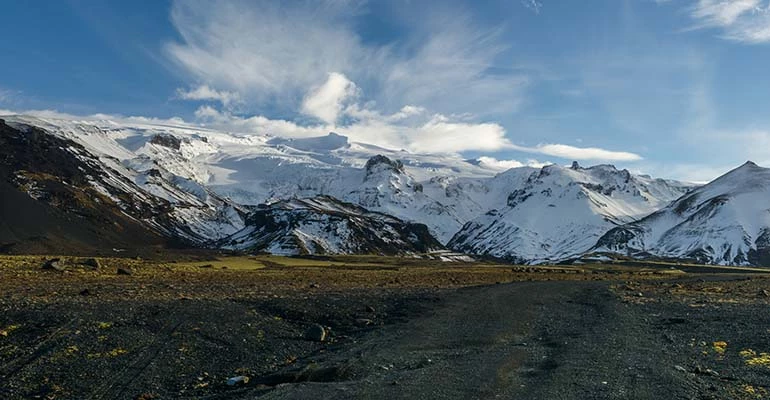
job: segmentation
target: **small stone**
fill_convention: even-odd
[[[761,294],[765,297],[770,297],[770,291],[769,291],[765,289],[761,291]]]
[[[83,296],[89,296],[91,294],[88,288],[86,288],[79,292],[80,295]]]
[[[679,365],[675,365],[674,368],[676,370],[682,372],[687,372],[686,368],[683,367]]]
[[[227,385],[229,386],[244,385],[248,383],[249,381],[249,377],[245,376],[235,376],[237,377],[232,377],[227,379]]]
[[[61,261],[59,258],[55,258],[45,262],[42,267],[42,269],[47,270],[54,270],[60,272],[62,272],[66,270],[66,266],[65,268],[60,262]]]
[[[355,321],[357,325],[364,326],[372,325],[373,323],[374,322],[370,319],[363,318],[359,318],[355,320]]]
[[[698,374],[704,374],[705,372],[703,368],[699,365],[696,365],[693,371]]]
[[[318,342],[324,342],[327,338],[327,331],[322,325],[314,324],[308,328],[305,332],[305,339]]]
[[[309,284],[309,288],[320,288],[320,285],[316,283],[315,284],[314,282]]]
[[[120,275],[132,275],[133,273],[131,269],[121,267],[117,269],[117,274]]]
[[[371,306],[366,306],[365,311],[366,309],[366,312],[372,313],[376,312],[375,308]]]

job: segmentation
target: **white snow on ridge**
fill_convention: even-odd
[[[696,189],[664,208],[637,222],[624,225],[606,233],[593,250],[597,252],[616,253],[627,255],[640,255],[694,260],[698,262],[726,265],[755,265],[762,254],[770,251],[770,169],[760,167],[753,163],[748,162],[706,185]]]
[[[550,262],[567,258],[591,248],[602,235],[613,227],[638,220],[666,205],[690,189],[692,185],[635,175],[604,165],[589,168],[548,166],[542,168],[520,167],[502,172],[481,162],[469,161],[457,154],[417,154],[353,142],[335,133],[315,138],[289,139],[265,135],[236,134],[182,124],[175,125],[128,121],[119,123],[108,120],[71,120],[22,116],[5,116],[7,123],[34,125],[76,142],[98,157],[107,166],[134,183],[148,194],[175,204],[174,217],[186,222],[193,234],[216,240],[243,230],[242,207],[296,198],[311,198],[326,195],[407,221],[424,223],[441,243],[451,242],[455,249],[527,262]],[[320,225],[315,229],[307,225],[304,235],[319,236],[305,240],[306,244],[333,242]],[[286,245],[275,244],[277,252]],[[331,250],[341,250],[335,245],[329,244]]]
[[[531,174],[525,183],[511,194],[505,207],[484,214],[465,225],[452,239],[449,244],[451,248],[473,254],[482,254],[524,263],[552,263],[575,257],[590,249],[605,232],[620,224],[635,221],[655,211],[685,193],[691,187],[678,182],[652,179],[633,175],[624,169],[620,171],[605,164],[584,169],[575,163],[572,168],[551,165]]]

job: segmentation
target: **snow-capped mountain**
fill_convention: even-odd
[[[51,134],[44,130],[28,125],[0,120],[0,179],[3,185],[3,228],[0,233],[0,242],[6,247],[25,247],[31,240],[37,247],[55,250],[58,244],[64,246],[97,248],[112,244],[134,243],[139,244],[159,243],[162,238],[194,245],[204,244],[214,236],[231,233],[243,226],[244,208],[210,194],[204,187],[196,191],[180,189],[180,185],[190,185],[187,181],[176,185],[164,179],[162,170],[153,169],[140,173],[128,169],[110,157],[98,157],[74,141]],[[22,223],[10,223],[17,220]]]
[[[222,241],[219,246],[226,248],[285,255],[320,254],[371,254],[398,255],[419,254],[443,250],[444,248],[429,232],[425,225],[405,222],[389,215],[370,211],[354,204],[343,202],[328,196],[318,196],[313,198],[285,200],[262,206],[249,217],[245,228]]]
[[[79,144],[138,184],[143,184],[141,176],[158,169],[165,179],[179,189],[200,194],[202,190],[233,203],[250,206],[283,199],[328,195],[409,221],[426,223],[434,236],[444,243],[466,222],[493,207],[501,207],[517,179],[510,177],[522,175],[521,171],[496,175],[498,171],[464,159],[455,154],[415,154],[349,141],[346,137],[332,133],[326,136],[313,138],[288,139],[264,135],[240,135],[184,125],[164,125],[145,122],[118,123],[108,120],[88,120],[82,121],[24,116],[6,116],[9,123],[33,125]]]
[[[601,237],[593,251],[619,254],[642,258],[650,257],[691,260],[700,263],[731,265],[770,265],[770,169],[760,167],[750,161],[704,186],[697,188],[664,208],[638,221],[612,229]]]
[[[632,174],[609,165],[600,165],[584,169],[574,162],[570,168],[550,165],[530,174],[524,183],[510,193],[505,207],[490,211],[464,225],[447,245],[454,250],[473,254],[486,255],[522,263],[541,263],[561,261],[581,254],[592,247],[600,236],[615,226],[638,220],[655,211],[685,193],[691,186],[678,182],[652,178]]]
[[[225,132],[179,123],[158,123],[139,119],[111,120],[46,118],[14,115],[2,117],[22,135],[32,130],[61,140],[70,157],[88,163],[99,179],[85,179],[84,190],[98,193],[123,214],[163,236],[201,245],[229,242],[232,247],[292,252],[349,251],[377,246],[334,243],[320,233],[348,223],[357,213],[360,220],[391,218],[401,224],[426,224],[431,237],[463,252],[504,258],[521,262],[545,262],[563,260],[590,249],[600,236],[616,226],[639,220],[685,193],[691,185],[634,175],[605,165],[588,168],[551,166],[540,168],[523,167],[501,172],[475,160],[467,160],[456,154],[417,154],[348,141],[346,137],[333,133],[315,138],[284,138],[272,136]],[[313,226],[265,231],[254,223],[256,214],[268,219],[316,220]],[[323,203],[345,202],[346,217],[331,217],[317,201],[323,197]],[[16,188],[35,198],[35,184],[18,180],[14,184]],[[294,250],[281,250],[274,233],[279,231],[294,245]],[[375,225],[385,237],[393,236],[385,225],[369,223],[369,228],[355,232],[373,234]],[[296,241],[304,234],[319,236],[319,241]],[[253,211],[263,203],[271,206]]]

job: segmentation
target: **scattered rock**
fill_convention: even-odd
[[[373,323],[374,322],[370,319],[363,318],[359,318],[355,320],[355,321],[357,325],[364,326],[372,325]]]
[[[129,276],[133,274],[133,271],[129,268],[119,267],[117,270],[117,274],[120,275],[129,275]]]
[[[166,147],[177,150],[181,149],[181,143],[182,143],[181,139],[169,134],[156,134],[151,138],[150,143]]]
[[[676,370],[680,372],[687,372],[686,368],[683,367],[679,365],[675,365],[674,368]]]
[[[91,294],[88,288],[86,288],[79,292],[80,295],[83,296],[89,296]]]
[[[767,289],[763,289],[761,292],[761,295],[765,297],[770,297],[770,291],[766,290]]]
[[[721,376],[718,372],[714,370],[709,368],[705,368],[697,364],[693,370],[694,373],[701,375],[708,375],[716,377]]]
[[[94,269],[100,269],[101,265],[98,259],[94,258],[87,258],[80,263],[83,265],[88,266],[93,268]]]
[[[305,339],[318,342],[324,342],[327,338],[327,331],[322,325],[314,324],[308,328],[305,332]]]
[[[320,285],[316,283],[315,284],[314,282],[309,284],[309,288],[320,288]]]
[[[237,377],[232,377],[227,379],[227,385],[229,386],[244,385],[248,383],[249,381],[249,377],[245,376],[235,376]]]
[[[45,262],[42,267],[42,269],[47,270],[53,270],[57,271],[62,272],[66,270],[66,267],[61,264],[61,260],[59,258],[55,258]]]
[[[365,311],[371,313],[375,313],[376,311],[374,307],[370,306],[366,306]]]

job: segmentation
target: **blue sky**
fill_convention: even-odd
[[[501,166],[579,160],[582,164],[607,163],[658,176],[705,181],[749,159],[770,166],[770,78],[770,3],[766,0],[602,0],[576,1],[526,0],[421,2],[404,0],[378,1],[109,1],[72,0],[29,2],[5,0],[0,37],[0,109],[16,111],[51,110],[74,115],[108,114],[166,119],[178,117],[186,121],[244,133],[268,133],[297,137],[318,135],[333,130],[360,141],[424,152],[458,151],[469,157],[487,156],[498,160]]]

